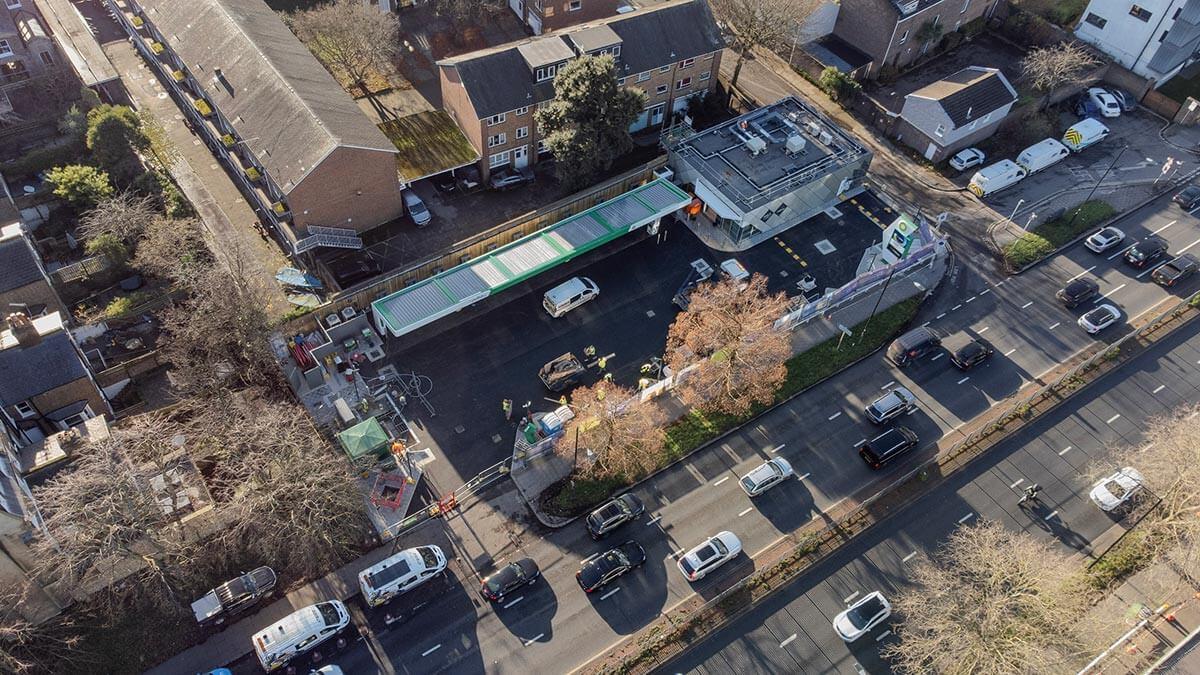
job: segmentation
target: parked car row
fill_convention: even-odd
[[[982,168],[971,177],[967,187],[971,192],[980,197],[991,195],[1014,185],[1030,175],[1045,169],[1063,160],[1072,153],[1078,153],[1106,138],[1110,132],[1109,128],[1091,116],[1068,128],[1061,139],[1047,138],[1025,149],[1017,156],[1016,161],[1004,159]],[[961,152],[952,159],[951,165],[962,170],[982,163],[984,154],[972,148]]]

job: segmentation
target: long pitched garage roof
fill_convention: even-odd
[[[378,328],[398,337],[466,307],[652,222],[688,204],[692,197],[666,180],[657,179],[483,256],[377,300],[371,304]]]

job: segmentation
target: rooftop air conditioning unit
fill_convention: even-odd
[[[806,123],[805,127],[811,136],[817,137],[821,132],[821,127],[815,122],[810,120],[810,121]]]
[[[827,131],[821,131],[819,135],[819,139],[821,143],[827,145],[831,143],[833,139],[832,134]]]
[[[793,133],[787,137],[785,148],[788,154],[792,155],[804,152],[806,145],[806,140],[799,133]]]
[[[750,136],[743,142],[748,151],[753,155],[758,155],[766,149],[767,145],[764,140],[756,136]]]

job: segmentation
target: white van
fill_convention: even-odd
[[[1063,136],[1062,143],[1073,152],[1079,152],[1094,144],[1103,140],[1109,135],[1109,128],[1097,120],[1089,117],[1068,128]]]
[[[278,622],[253,636],[252,643],[261,666],[268,673],[285,665],[294,658],[306,653],[339,633],[349,625],[350,617],[344,604],[336,599],[305,607],[285,617]]]
[[[1060,142],[1052,138],[1047,138],[1023,150],[1017,157],[1016,163],[1026,170],[1028,174],[1032,174],[1051,166],[1067,157],[1071,152]]]
[[[555,318],[561,317],[567,312],[597,297],[599,293],[598,287],[593,281],[586,277],[574,277],[546,292],[543,301],[543,306],[550,315]]]
[[[404,550],[360,572],[358,576],[363,596],[369,606],[376,607],[383,604],[398,595],[413,589],[445,570],[447,563],[444,553],[438,546],[430,545]]]
[[[1005,159],[983,168],[974,174],[968,185],[969,190],[980,197],[998,192],[1022,180],[1027,174],[1026,170],[1010,160]]]

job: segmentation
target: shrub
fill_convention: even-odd
[[[76,163],[81,159],[85,149],[82,142],[70,142],[56,145],[34,149],[14,160],[5,164],[3,170],[6,177],[10,179],[17,179],[23,177],[30,177],[57,166],[63,166]]]
[[[1023,267],[1051,254],[1060,247],[1071,241],[1097,224],[1110,218],[1117,213],[1112,206],[1101,200],[1090,200],[1037,227],[1004,247],[1004,257],[1012,267],[1018,268]]]
[[[113,268],[121,268],[129,259],[129,249],[115,234],[105,233],[94,237],[88,240],[85,245],[85,250],[88,255],[105,257]]]
[[[1150,544],[1148,533],[1141,530],[1131,530],[1122,541],[1107,552],[1089,569],[1087,579],[1089,584],[1100,591],[1111,588],[1125,578],[1149,564],[1153,558],[1153,548]]]
[[[834,101],[843,102],[850,100],[861,88],[861,84],[835,67],[829,66],[822,71],[818,84]]]
[[[138,291],[129,295],[125,295],[115,298],[102,310],[103,318],[108,319],[116,319],[125,318],[133,314],[135,310],[153,298],[151,293],[144,291]]]
[[[114,191],[107,173],[92,166],[80,165],[69,165],[52,168],[48,173],[47,181],[54,186],[53,190],[55,195],[67,201],[71,206],[81,210],[94,207],[102,200],[112,195]]]

